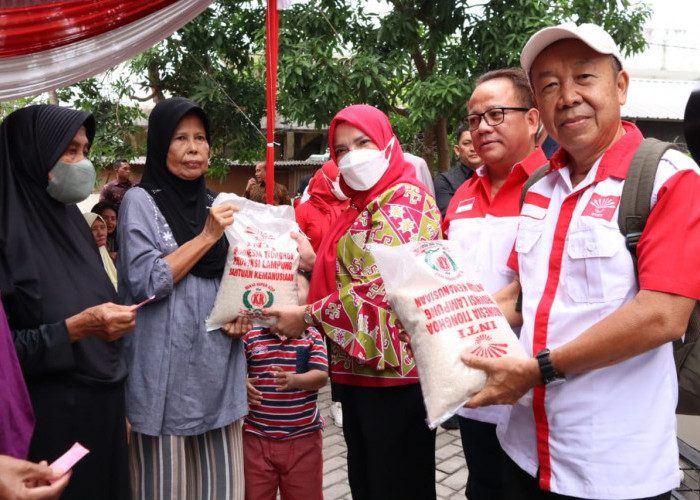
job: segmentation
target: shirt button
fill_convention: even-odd
[[[593,242],[587,242],[586,247],[586,249],[590,252],[596,249],[596,244]]]

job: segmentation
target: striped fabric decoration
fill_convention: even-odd
[[[111,68],[151,47],[171,34],[198,15],[211,4],[213,0],[157,0],[146,2],[142,0],[80,0],[74,1],[12,0],[0,2],[0,59],[2,67],[0,82],[0,100],[7,100],[41,93],[72,84]]]

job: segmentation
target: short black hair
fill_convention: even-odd
[[[511,67],[490,71],[485,73],[478,78],[475,83],[475,88],[487,81],[503,78],[508,80],[512,83],[518,103],[523,107],[531,108],[535,108],[535,106],[532,89],[525,72],[522,68]]]
[[[118,159],[113,162],[113,168],[114,170],[118,170],[121,166],[122,163],[127,163],[129,162],[125,159]]]
[[[112,209],[118,215],[118,207],[114,204],[110,202],[106,201],[100,201],[92,207],[91,212],[100,215],[106,209]]]
[[[464,132],[470,132],[469,128],[466,124],[462,123],[461,123],[456,130],[455,136],[457,144],[461,141],[461,137]]]

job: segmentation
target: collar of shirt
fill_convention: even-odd
[[[534,151],[520,162],[514,165],[506,180],[495,196],[491,199],[491,181],[488,175],[488,167],[484,165],[476,170],[476,175],[469,181],[459,188],[453,199],[455,203],[451,203],[443,225],[443,230],[447,231],[451,220],[466,218],[483,217],[487,215],[498,217],[517,216],[519,212],[520,198],[522,187],[528,177],[538,168],[547,163],[547,159],[539,146]]]
[[[509,185],[517,184],[521,186],[528,177],[536,170],[547,163],[547,159],[542,150],[538,145],[534,151],[518,163],[513,166],[510,173],[501,189]],[[481,183],[483,189],[487,199],[491,201],[491,180],[488,174],[488,166],[484,164],[476,170],[477,182]]]
[[[607,150],[597,162],[597,169],[594,181],[595,184],[609,177],[613,177],[621,179],[625,179],[634,154],[644,138],[640,130],[632,123],[626,121],[622,121],[622,125],[625,133],[620,139]],[[547,172],[560,169],[569,165],[569,157],[567,152],[561,147],[550,159],[550,170]]]
[[[460,163],[459,167],[464,175],[465,179],[468,179],[473,171],[471,168],[461,163]]]

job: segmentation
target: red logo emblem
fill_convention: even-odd
[[[611,221],[614,214],[620,201],[620,196],[602,196],[594,192],[588,204],[582,212],[582,216],[588,216],[608,220],[606,221]]]
[[[436,262],[440,270],[445,271],[449,271],[452,267],[450,262],[445,255],[440,255],[436,260]]]
[[[496,358],[501,357],[507,354],[507,344],[499,343],[494,343],[492,337],[486,334],[482,334],[477,337],[475,341],[475,346],[471,353],[481,357],[492,358]]]
[[[262,243],[275,240],[274,236],[270,233],[262,230],[256,227],[250,226],[246,226],[245,231],[246,234],[250,234],[256,242]]]
[[[261,291],[255,291],[251,296],[250,300],[251,304],[257,308],[265,307],[268,299],[267,295]]]

